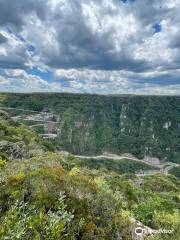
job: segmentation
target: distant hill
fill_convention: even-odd
[[[143,158],[149,156],[176,162],[180,162],[180,96],[158,96],[108,95],[108,96],[84,94],[51,93],[19,94],[3,93],[0,96],[0,107],[30,110],[40,112],[46,110],[56,115],[58,121],[56,125],[59,131],[56,138],[52,140],[54,145],[59,149],[68,151],[77,154],[96,154],[104,152],[109,152],[119,154],[126,153],[130,153],[139,158]],[[23,114],[22,110],[17,110],[9,109],[9,114],[14,116]]]

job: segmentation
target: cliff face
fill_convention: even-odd
[[[179,161],[180,155],[180,97],[130,96],[105,96],[73,94],[1,94],[1,106],[8,108],[25,109],[40,112],[46,107],[46,111],[54,114],[57,136],[53,141],[59,149],[67,150],[73,153],[80,154],[90,154],[92,155],[104,152],[109,152],[118,154],[125,153],[130,153],[140,158],[147,156],[156,157],[162,159],[167,159],[171,161]],[[22,114],[20,110],[9,110],[13,116]],[[46,123],[45,133],[49,132]]]

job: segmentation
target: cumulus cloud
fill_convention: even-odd
[[[42,20],[44,20],[47,12],[46,9],[47,6],[46,1],[42,0],[16,0],[0,0],[0,25],[3,26],[10,26],[18,30],[20,30],[20,28],[22,28],[25,23],[26,16],[30,14],[34,13]]]
[[[60,83],[49,83],[38,76],[32,74],[28,74],[23,70],[19,69],[16,69],[12,70],[6,70],[2,72],[2,70],[0,73],[2,77],[0,79],[0,87],[2,91],[6,91],[21,92],[40,92],[47,91],[45,92],[52,91],[55,89],[59,92],[64,91],[63,85],[62,87]]]
[[[109,93],[151,93],[158,94],[162,93],[173,94],[178,94],[180,82],[180,55],[179,51],[180,45],[180,37],[179,33],[180,19],[178,12],[180,11],[180,4],[179,0],[133,0],[124,1],[120,0],[46,0],[48,1],[40,0],[0,0],[0,68],[5,71],[0,71],[1,80],[1,90],[8,90],[9,87],[26,91],[39,90],[84,92]],[[43,71],[48,71],[52,73],[53,79],[44,79],[43,76],[30,72],[34,67]],[[21,74],[14,76],[11,73],[16,74],[22,70]],[[6,80],[6,85],[2,85]]]

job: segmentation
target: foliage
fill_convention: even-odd
[[[1,155],[0,158],[0,170],[5,167],[6,163],[6,161],[2,159]]]
[[[75,163],[80,165],[78,166],[84,167],[88,167],[91,169],[105,169],[109,171],[113,171],[120,174],[127,173],[135,173],[140,171],[151,170],[155,170],[156,168],[152,166],[147,165],[147,164],[132,160],[128,159],[117,160],[103,159],[82,159],[84,160],[77,159]]]
[[[129,95],[125,96],[103,96],[84,94],[68,94],[63,93],[55,94],[48,93],[24,94],[4,94],[0,94],[0,104],[5,107],[10,107],[38,111],[42,111],[45,107],[55,114],[59,117],[59,127],[61,131],[55,143],[53,142],[56,146],[73,153],[84,154],[96,154],[104,152],[111,152],[119,154],[126,153],[131,153],[139,158],[146,156],[154,156],[163,159],[167,159],[178,163],[180,159],[179,145],[180,139],[179,125],[180,119],[180,96],[133,96]],[[15,115],[20,115],[20,110],[10,110],[9,113]]]
[[[180,167],[175,167],[169,172],[178,178],[180,179]]]
[[[154,178],[147,177],[138,184],[139,179],[133,175],[122,175],[112,172],[93,169],[77,166],[73,157],[55,153],[48,152],[41,155],[34,156],[32,159],[19,161],[17,160],[9,161],[2,170],[4,177],[0,184],[0,203],[1,207],[0,216],[1,226],[0,235],[0,239],[7,237],[7,239],[40,239],[95,239],[117,239],[121,236],[126,240],[134,240],[134,223],[129,220],[133,217],[150,227],[157,229],[162,228],[174,229],[178,232],[180,215],[178,211],[179,201],[179,180],[172,176],[154,175]],[[154,182],[160,187],[154,188]]]
[[[21,202],[17,201],[11,206],[6,215],[2,220],[0,231],[0,239],[20,239],[24,240],[29,239],[47,239],[51,240],[56,239],[68,239],[68,234],[63,234],[68,231],[68,229],[73,218],[73,213],[67,212],[66,207],[67,207],[64,203],[65,196],[61,192],[58,201],[58,207],[55,213],[51,209],[46,213],[43,209],[37,210],[35,206],[28,203]]]
[[[41,111],[45,105],[61,116],[62,138],[52,141],[40,139],[34,131],[23,124],[12,121],[6,113],[1,112],[0,127],[0,239],[54,240],[59,239],[66,240],[84,240],[88,239],[107,240],[112,239],[135,240],[135,234],[136,220],[154,229],[174,229],[173,234],[166,236],[162,234],[146,237],[146,239],[160,240],[164,239],[177,240],[180,235],[180,217],[179,213],[180,193],[180,180],[174,176],[158,174],[141,178],[135,175],[136,171],[152,169],[147,165],[136,161],[124,160],[116,161],[105,159],[98,160],[90,159],[80,159],[55,150],[61,147],[79,153],[86,153],[108,151],[120,153],[129,151],[138,156],[151,155],[156,155],[160,157],[166,157],[175,156],[174,161],[178,162],[178,133],[176,124],[179,118],[176,109],[172,110],[180,99],[175,97],[153,98],[135,97],[97,96],[85,95],[47,94],[45,99],[43,94],[28,95],[14,94],[7,94],[5,98],[0,95],[1,103],[11,107],[26,108]],[[161,127],[168,119],[172,124],[168,130]],[[123,118],[121,109],[127,115],[122,131]],[[156,135],[156,141],[152,140],[152,134]],[[166,144],[172,148],[166,152]],[[22,154],[14,154],[18,151],[22,151]],[[158,111],[163,111],[160,118]],[[172,173],[177,174],[173,168]]]

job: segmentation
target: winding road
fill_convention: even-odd
[[[119,155],[113,154],[107,154],[109,153],[95,156],[91,156],[75,155],[74,156],[81,159],[99,159],[97,160],[104,159],[119,160],[128,159],[126,160],[131,160],[147,164],[147,165],[152,166],[158,168],[158,170],[152,170],[148,171],[148,170],[142,173],[136,174],[137,176],[141,177],[149,175],[157,174],[158,173],[162,173],[166,175],[170,172],[169,171],[175,167],[179,167],[179,164],[174,163],[170,162],[168,162],[157,164],[153,163],[143,160],[135,158],[135,157]]]

